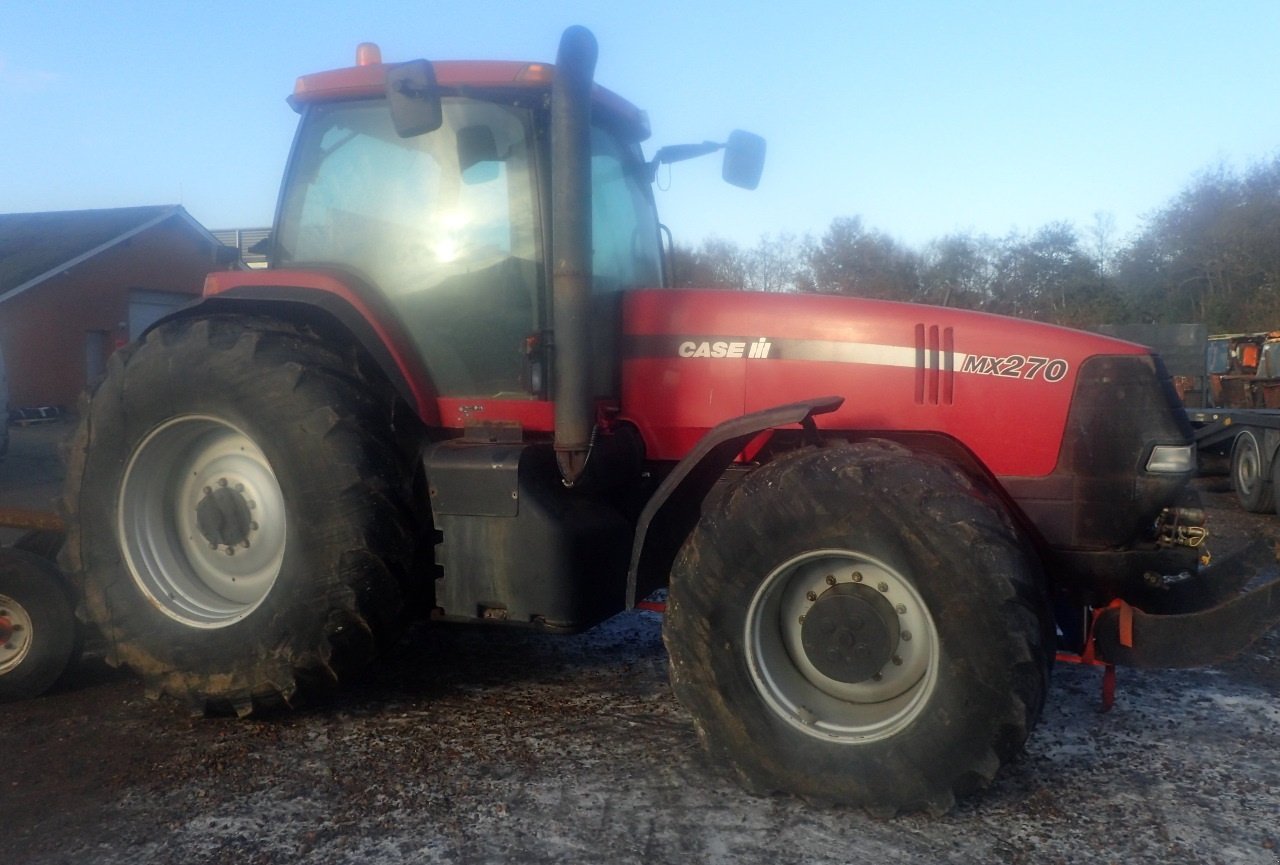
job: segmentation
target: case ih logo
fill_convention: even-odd
[[[762,337],[752,341],[684,341],[679,344],[677,351],[680,357],[687,358],[705,357],[710,358],[732,358],[767,359],[773,344],[766,338]]]

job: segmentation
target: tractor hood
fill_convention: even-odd
[[[1037,478],[1052,473],[1058,464],[1074,396],[1091,357],[1128,357],[1155,382],[1168,380],[1158,359],[1142,346],[1095,334],[1055,326],[963,310],[835,296],[694,290],[632,292],[625,305],[623,411],[643,432],[651,457],[677,459],[708,429],[729,417],[831,392],[847,396],[841,410],[819,417],[819,425],[830,429],[941,432],[964,442],[995,475]],[[1115,400],[1117,410],[1136,403],[1132,384],[1118,385],[1104,397]],[[1138,403],[1154,401],[1170,416],[1175,405],[1161,386]],[[1182,431],[1162,428],[1166,437],[1181,438]]]

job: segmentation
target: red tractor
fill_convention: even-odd
[[[646,115],[592,81],[597,47],[586,29],[567,30],[556,63],[382,61],[374,45],[360,46],[357,66],[300,77],[290,102],[302,117],[283,182],[266,270],[212,273],[200,302],[172,315],[116,355],[85,411],[68,469],[66,565],[111,653],[158,691],[238,714],[293,700],[300,688],[340,681],[374,659],[411,617],[567,632],[588,628],[667,588],[665,632],[673,685],[713,755],[749,787],[872,808],[946,810],[957,795],[984,786],[1022,746],[1040,713],[1059,644],[1118,664],[1201,664],[1245,643],[1275,620],[1276,592],[1250,595],[1252,622],[1198,571],[1203,518],[1183,494],[1196,466],[1190,430],[1159,359],[1139,346],[1085,333],[951,309],[827,296],[666,289],[664,248],[650,185],[660,164],[723,149],[726,180],[753,188],[763,163],[764,141],[744,132],[718,144],[662,148],[645,160]],[[1227,641],[1199,639],[1231,619]]]

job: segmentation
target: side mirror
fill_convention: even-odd
[[[742,130],[734,130],[730,134],[726,144],[721,177],[730,184],[749,190],[756,190],[762,174],[766,151],[765,138]]]
[[[434,131],[442,125],[443,119],[440,95],[433,68],[430,62],[421,59],[395,66],[388,71],[385,88],[386,96],[397,134],[404,139]]]

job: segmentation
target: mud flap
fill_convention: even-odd
[[[1181,668],[1213,665],[1231,659],[1280,622],[1280,579],[1276,579],[1254,590],[1233,596],[1222,602],[1198,611],[1176,614],[1149,614],[1128,605],[1113,606],[1100,612],[1094,627],[1096,656],[1100,661],[1121,666],[1152,668]],[[1224,574],[1218,581],[1223,589],[1243,585],[1264,566],[1276,564],[1275,554],[1264,544],[1255,544],[1233,562],[1230,574]]]

